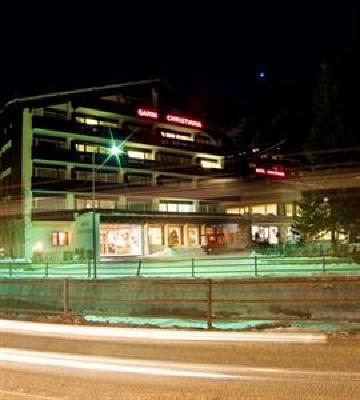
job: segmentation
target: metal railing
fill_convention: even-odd
[[[92,259],[85,262],[42,262],[32,263],[0,261],[0,278],[20,279],[25,278],[51,278],[96,279],[109,279],[121,277],[190,277],[194,278],[231,277],[239,277],[294,276],[305,276],[317,274],[360,274],[360,265],[353,261],[351,257],[334,257],[324,255],[320,257],[267,257],[262,256],[244,257],[233,256],[224,257],[212,256],[192,258],[146,258],[118,261],[97,261],[96,276]]]

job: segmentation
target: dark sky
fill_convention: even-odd
[[[355,89],[359,87],[359,6],[349,1],[239,1],[235,2],[217,1],[212,6],[209,1],[128,2],[119,0],[110,2],[46,2],[46,6],[37,2],[29,2],[27,6],[14,5],[12,9],[2,10],[0,24],[2,50],[0,84],[0,98],[2,102],[12,97],[73,88],[115,83],[130,79],[164,77],[183,93],[192,109],[205,108],[213,116],[233,123],[243,114],[256,113],[257,107],[263,110],[269,107],[269,114],[274,115],[288,107],[297,107],[297,99],[305,99],[322,60],[327,60],[333,65],[348,103]],[[264,88],[256,80],[256,70],[260,64],[266,67],[268,80]]]

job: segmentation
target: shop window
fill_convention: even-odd
[[[161,245],[163,244],[162,233],[162,228],[160,227],[149,227],[148,229],[148,233],[149,245]]]
[[[67,246],[69,243],[69,236],[68,232],[63,232],[59,231],[61,232],[53,232],[52,235],[52,245],[55,246]]]

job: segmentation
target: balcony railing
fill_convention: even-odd
[[[111,128],[111,135],[108,127],[81,124],[74,121],[57,119],[49,117],[33,116],[33,128],[45,129],[63,132],[74,133],[82,135],[93,136],[110,139],[112,137],[117,140],[126,140],[130,138],[131,142],[156,145],[160,147],[170,148],[171,147],[188,151],[217,154],[221,153],[221,147],[217,144],[207,144],[197,141],[185,141],[161,137],[160,135],[154,134],[149,130],[148,134],[137,133],[136,130],[126,129]]]

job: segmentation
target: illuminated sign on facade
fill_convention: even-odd
[[[271,176],[281,177],[285,177],[285,172],[283,171],[271,170],[263,168],[256,168],[255,171],[257,174],[261,174]]]
[[[140,108],[138,109],[137,110],[137,114],[141,117],[154,119],[158,119],[158,112],[152,110]]]
[[[185,118],[180,116],[171,114],[167,114],[166,116],[166,120],[169,122],[177,123],[178,124],[185,125],[197,128],[202,128],[203,125],[201,121]]]

